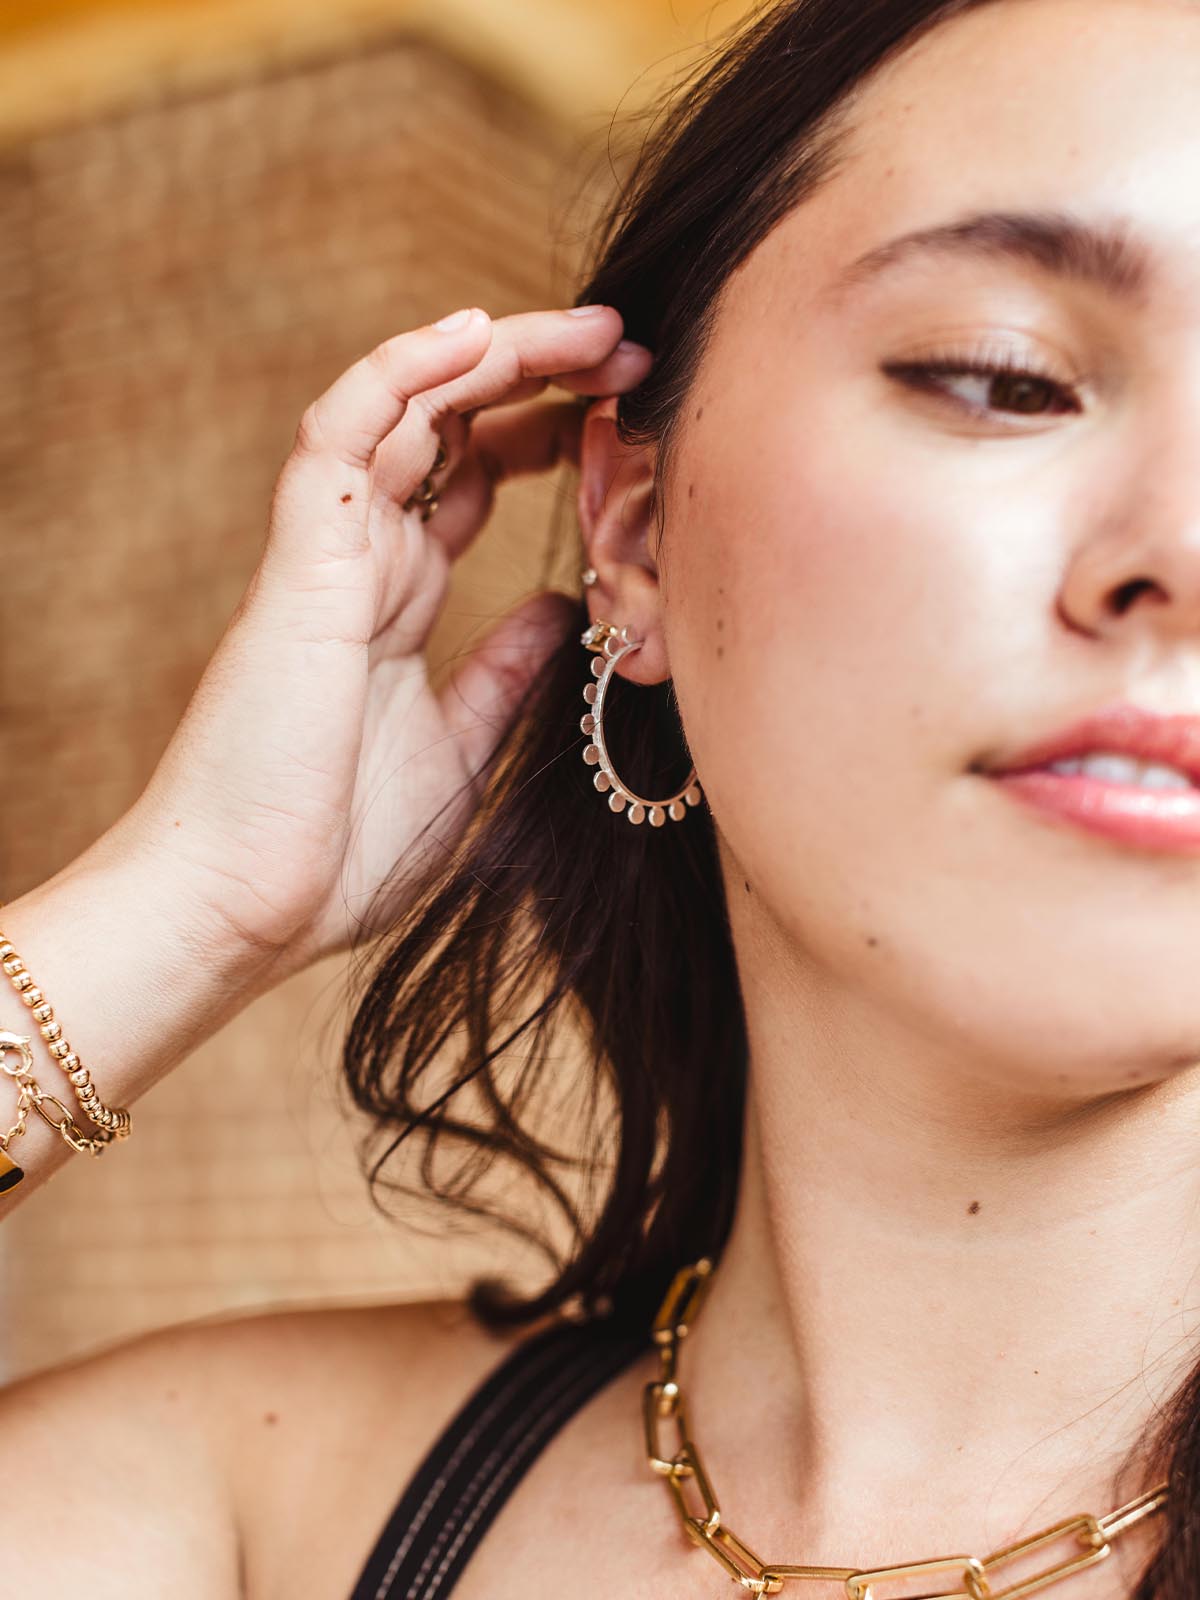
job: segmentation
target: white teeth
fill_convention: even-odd
[[[1166,765],[1141,761],[1118,754],[1098,754],[1050,763],[1049,770],[1066,774],[1085,773],[1090,776],[1110,782],[1130,784],[1153,790],[1186,790],[1195,787],[1189,778],[1177,769]]]

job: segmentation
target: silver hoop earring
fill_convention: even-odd
[[[581,643],[598,657],[591,662],[591,672],[599,681],[587,684],[582,695],[592,709],[581,718],[580,728],[592,738],[582,753],[587,765],[599,767],[593,779],[597,791],[609,794],[608,806],[616,814],[624,810],[629,821],[637,825],[647,819],[653,827],[662,826],[668,817],[677,822],[684,819],[688,808],[700,804],[701,793],[694,764],[683,786],[671,797],[655,801],[637,795],[617,775],[608,752],[603,729],[605,698],[616,665],[624,655],[641,647],[642,641],[633,639],[628,625],[618,630],[614,624],[598,620],[581,634]]]

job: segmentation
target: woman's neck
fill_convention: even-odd
[[[961,1550],[980,1555],[1077,1512],[1102,1514],[1151,1486],[1144,1460],[1113,1482],[1119,1465],[1187,1373],[1195,1354],[1200,1075],[1194,1072],[1089,1103],[1054,1107],[995,1092],[986,1073],[955,1072],[899,1029],[889,1038],[875,1017],[867,1040],[860,1013],[811,993],[798,1005],[795,990],[761,964],[744,986],[752,1051],[741,1187],[734,1227],[681,1359],[691,1427],[717,1489],[737,1497],[725,1520],[755,1549],[769,1544],[771,1559],[866,1566]],[[1156,1517],[1125,1541],[1126,1559],[1153,1548]],[[1108,1593],[1095,1578],[1087,1599]]]

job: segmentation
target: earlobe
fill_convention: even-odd
[[[622,661],[622,675],[644,683],[660,682],[669,675],[662,635],[657,564],[654,552],[654,476],[656,452],[652,445],[627,445],[617,436],[617,397],[607,397],[587,410],[580,443],[580,475],[578,509],[587,563],[597,572],[596,582],[589,586],[595,599],[593,616],[612,620],[619,627],[629,626],[643,647]]]

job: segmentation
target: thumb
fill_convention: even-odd
[[[450,736],[457,739],[467,769],[476,773],[488,761],[534,678],[579,618],[579,600],[559,591],[545,589],[525,598],[499,619],[454,670],[438,697]]]

